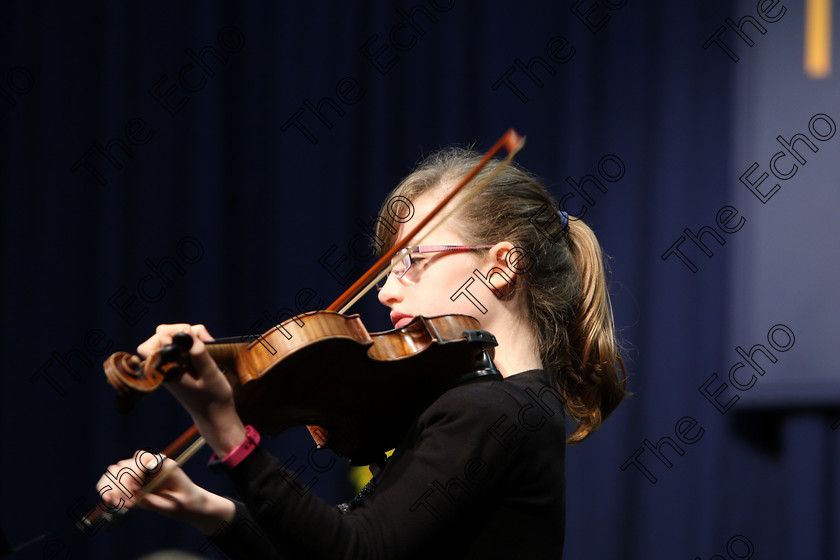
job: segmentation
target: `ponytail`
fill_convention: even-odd
[[[602,252],[593,231],[581,221],[572,219],[569,223],[567,230],[569,248],[579,280],[579,295],[577,299],[575,317],[569,332],[570,346],[569,361],[560,377],[560,388],[566,403],[566,409],[577,422],[577,427],[566,442],[575,445],[598,429],[626,394],[626,369],[616,341],[612,310],[608,293]]]

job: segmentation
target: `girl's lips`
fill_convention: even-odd
[[[390,318],[395,328],[400,328],[403,326],[413,318],[412,316],[405,313],[396,311],[395,310],[390,313]]]

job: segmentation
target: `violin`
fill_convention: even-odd
[[[246,344],[224,340],[205,343],[209,354],[223,370],[233,388],[237,411],[244,423],[253,425],[261,434],[273,436],[293,426],[314,425],[322,447],[326,447],[348,459],[353,466],[379,462],[385,451],[395,448],[410,421],[450,387],[479,378],[501,378],[492,361],[495,336],[479,328],[479,321],[472,316],[454,314],[435,317],[416,317],[402,328],[370,334],[357,314],[345,315],[329,311],[314,311],[294,317]],[[173,342],[145,361],[124,351],[113,354],[104,362],[108,382],[117,389],[121,407],[124,411],[167,379],[183,374],[189,369],[192,339],[186,332],[173,336]]]
[[[328,447],[358,465],[380,462],[386,451],[396,447],[410,422],[449,387],[478,379],[501,379],[492,363],[494,336],[479,329],[478,319],[464,315],[416,317],[402,328],[370,334],[357,315],[342,314],[393,268],[392,260],[477,174],[485,164],[504,147],[508,155],[484,181],[485,185],[510,162],[524,144],[524,138],[510,128],[476,165],[436,207],[324,311],[313,311],[290,319],[261,335],[207,342],[207,351],[225,374],[233,388],[237,412],[245,423],[270,436],[296,425],[307,425],[318,447]],[[145,359],[120,351],[105,360],[106,379],[118,392],[115,403],[123,413],[161,384],[190,370],[191,335],[184,333]],[[194,425],[162,452],[169,457],[179,453],[198,433]],[[176,461],[179,467],[205,442],[200,436]],[[83,530],[90,527],[103,511],[95,509],[76,524]],[[479,187],[466,195],[434,227],[444,222],[479,191]],[[142,495],[150,492],[167,477],[164,471],[142,489]]]

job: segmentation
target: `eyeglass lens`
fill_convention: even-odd
[[[410,254],[404,250],[405,254],[395,256],[394,261],[399,261],[392,268],[390,272],[379,281],[376,285],[377,290],[381,290],[387,280],[389,275],[393,274],[397,280],[398,279],[402,278],[406,273],[411,264]]]

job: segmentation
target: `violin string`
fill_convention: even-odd
[[[510,150],[506,158],[500,162],[488,176],[478,182],[471,191],[463,195],[461,200],[447,213],[437,222],[421,237],[414,244],[419,245],[438,227],[447,220],[473,198],[493,179],[502,171],[509,166],[515,156],[524,145],[524,138],[523,136],[514,149]],[[376,285],[383,277],[389,273],[396,264],[395,262],[391,262],[353,297],[345,305],[340,308],[339,313],[345,313],[351,307]]]

